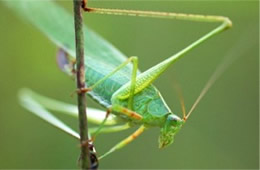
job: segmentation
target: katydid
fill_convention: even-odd
[[[174,55],[164,60],[158,64],[143,72],[138,71],[138,57],[132,56],[127,59],[123,54],[110,44],[85,26],[86,78],[87,89],[78,89],[79,92],[85,92],[100,104],[107,109],[107,114],[103,111],[103,119],[97,118],[95,114],[100,114],[95,110],[88,110],[90,121],[100,122],[100,127],[94,130],[94,134],[115,132],[126,129],[133,126],[140,126],[135,132],[125,139],[120,142],[99,158],[100,159],[125,146],[151,127],[160,127],[159,148],[163,148],[173,143],[174,137],[184,124],[199,101],[205,94],[208,89],[215,81],[216,77],[207,84],[206,88],[195,104],[187,115],[183,111],[183,117],[181,118],[172,112],[165,102],[158,89],[152,83],[174,63],[188,52],[203,42],[217,34],[231,27],[233,23],[226,17],[162,12],[140,11],[112,9],[88,8],[83,0],[83,9],[89,13],[108,14],[146,17],[185,20],[204,22],[220,23],[219,26]],[[64,10],[51,1],[39,2],[24,1],[26,2],[17,1],[13,3],[7,1],[8,5],[21,15],[29,20],[48,36],[52,41],[69,55],[68,59],[69,63],[74,61],[75,55],[73,22],[72,17]],[[49,102],[51,100],[28,91],[21,94],[21,99],[24,106],[32,112],[36,114],[37,108],[41,109],[45,108],[64,112],[70,112],[62,108],[65,104],[53,101]],[[62,126],[56,125],[57,123],[48,120],[52,118],[42,116],[43,113],[39,113],[41,117],[50,123],[75,137],[75,133]],[[65,71],[70,75],[73,73],[67,69]],[[123,125],[114,125],[123,122]],[[109,124],[115,124],[112,126],[105,126]]]

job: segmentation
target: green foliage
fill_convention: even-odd
[[[75,58],[75,42],[74,23],[73,16],[64,9],[52,1],[47,0],[43,1],[25,1],[19,0],[17,1],[4,1],[14,12],[24,19],[28,20],[41,30],[44,34],[50,38],[57,46],[62,48],[69,54]],[[93,31],[85,26],[84,27],[84,31],[85,35],[84,39],[85,49],[85,55],[87,58],[86,60],[93,58],[98,61],[107,65],[117,66],[127,59],[123,54],[107,41],[98,35]]]

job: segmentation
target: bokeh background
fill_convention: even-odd
[[[233,22],[233,28],[213,38],[194,50],[178,62],[154,83],[160,90],[168,104],[175,113],[181,115],[179,100],[174,89],[174,81],[178,82],[182,89],[188,111],[207,81],[223,58],[237,56],[238,58],[226,71],[205,96],[188,121],[176,137],[174,145],[162,150],[158,149],[158,140],[159,128],[154,128],[149,130],[128,146],[106,158],[100,162],[100,169],[141,169],[145,168],[154,169],[221,169],[258,169],[259,165],[259,97],[259,77],[258,72],[259,58],[259,1],[253,1],[149,1],[112,1],[90,0],[89,5],[94,7],[181,12],[229,16]],[[57,68],[55,57],[57,49],[42,33],[30,24],[22,21],[0,2],[0,78],[0,168],[77,168],[77,161],[79,153],[79,142],[47,124],[21,107],[18,102],[17,97],[18,90],[24,87],[28,87],[44,95],[70,103],[75,103],[76,99],[69,96],[75,88],[75,83]],[[85,14],[85,21],[88,26],[107,39],[128,56],[139,56],[140,62],[139,66],[141,70],[145,70],[180,50],[216,26],[215,24],[142,18]],[[130,134],[135,129],[131,129],[115,134],[100,135],[96,142],[96,147],[99,154],[103,153],[116,143]],[[73,118],[58,116],[77,130],[77,120]],[[72,11],[72,1],[58,1],[59,4]],[[88,98],[88,106],[101,108]]]

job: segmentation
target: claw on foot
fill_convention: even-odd
[[[82,5],[81,6],[84,11],[89,12],[93,11],[93,8],[88,8],[87,5],[87,1],[89,0],[82,0]]]
[[[86,140],[81,142],[80,147],[82,147],[88,145],[89,149],[92,150],[94,146],[93,146],[92,142],[93,143],[92,137],[91,139]]]
[[[81,88],[79,89],[78,89],[75,91],[79,94],[86,93],[92,90],[91,88]]]
[[[75,93],[79,94],[83,94],[88,92],[92,90],[91,88],[80,88],[82,89],[78,89],[72,92],[70,96],[73,97]]]

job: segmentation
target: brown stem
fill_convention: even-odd
[[[74,16],[75,28],[76,56],[76,60],[77,64],[76,65],[76,73],[77,89],[81,89],[85,88],[85,77],[84,56],[84,39],[82,15],[81,11],[81,7],[82,3],[81,0],[73,0],[74,4]],[[78,93],[78,103],[79,119],[80,141],[81,145],[81,149],[80,164],[82,169],[90,169],[91,163],[90,158],[90,154],[88,140],[88,128],[87,124],[86,103],[86,97],[84,92],[80,93]]]

